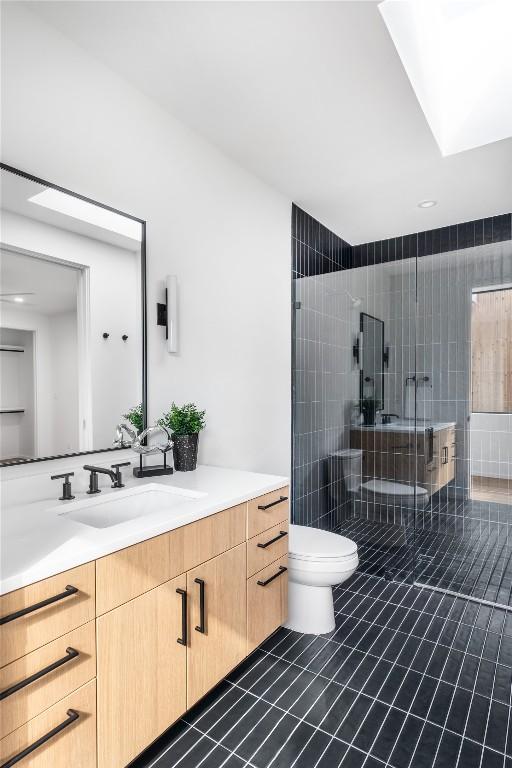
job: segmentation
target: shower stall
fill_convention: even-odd
[[[367,573],[512,608],[512,239],[510,214],[353,247],[294,206],[292,226],[293,290],[293,453],[292,512],[294,522],[339,532],[358,542],[361,569]]]

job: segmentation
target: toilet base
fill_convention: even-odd
[[[298,583],[290,580],[288,586],[288,619],[284,626],[289,629],[302,633],[318,635],[332,632],[335,628],[332,586],[312,586]]]

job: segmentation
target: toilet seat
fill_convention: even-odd
[[[288,555],[292,560],[313,563],[338,565],[346,561],[351,563],[357,555],[357,546],[355,542],[341,535],[318,529],[297,525],[289,525],[289,551]]]
[[[404,500],[410,500],[415,496],[428,496],[428,491],[424,488],[420,486],[412,486],[401,483],[385,480],[373,479],[361,484],[360,489],[363,493],[368,493],[374,496],[384,496],[400,498]]]

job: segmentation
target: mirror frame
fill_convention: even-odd
[[[364,317],[368,318],[382,325],[382,371],[381,375],[382,381],[382,410],[385,406],[385,381],[384,366],[385,344],[385,325],[384,320],[381,319],[364,312],[360,312],[360,332],[363,336],[362,349],[360,352],[361,357],[360,368],[360,388],[359,386],[360,403],[363,399],[364,385]]]
[[[119,210],[75,192],[4,163],[0,161],[0,169],[74,197],[137,222],[142,226],[141,248],[141,310],[142,332],[142,391],[143,429],[147,428],[147,404],[148,382],[147,353],[147,298],[146,255],[146,221],[140,218]],[[83,451],[5,462],[0,461],[0,468],[15,466],[39,462],[99,453],[103,453],[128,449],[129,445],[124,448],[115,447],[94,449],[89,451]]]

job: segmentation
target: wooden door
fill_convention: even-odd
[[[288,603],[288,590],[287,555],[281,558],[249,578],[247,583],[248,597],[248,653],[251,652],[279,627],[284,623],[287,617]]]
[[[120,768],[128,763],[186,711],[186,646],[177,642],[182,634],[182,596],[176,589],[186,589],[186,576],[182,575],[134,599],[97,619],[98,741],[98,768]]]
[[[187,572],[187,592],[189,596],[189,645],[187,655],[187,708],[194,704],[246,656],[246,544],[244,543]],[[201,589],[203,593],[203,610],[201,610]]]

